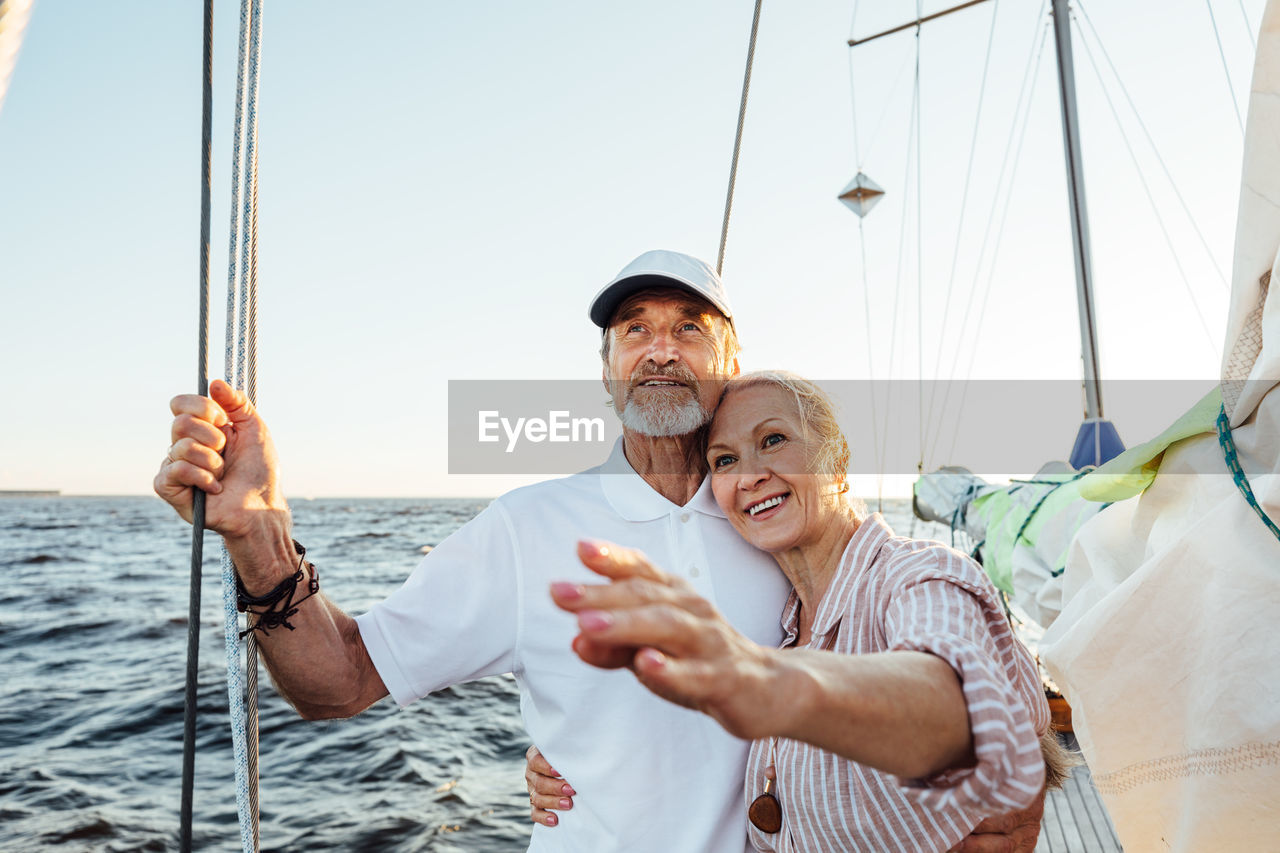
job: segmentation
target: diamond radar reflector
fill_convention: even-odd
[[[863,173],[859,172],[840,194],[837,198],[861,218],[866,216],[870,211],[884,196],[884,190]]]

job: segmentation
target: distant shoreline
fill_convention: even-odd
[[[0,490],[0,498],[9,497],[18,497],[22,498],[31,497],[57,497],[61,495],[60,490]]]

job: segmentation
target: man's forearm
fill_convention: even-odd
[[[388,694],[368,655],[355,620],[319,592],[304,600],[313,569],[304,566],[291,598],[296,611],[281,624],[257,633],[258,647],[278,692],[286,698],[305,719],[321,719],[353,716]],[[236,567],[245,566],[242,576],[247,594],[261,597],[282,581],[287,581],[298,572],[298,559],[290,539],[286,558],[280,543],[281,533],[277,532],[252,543],[241,539],[227,546]],[[263,618],[252,606],[246,618],[251,629]],[[284,601],[269,609],[279,610]]]

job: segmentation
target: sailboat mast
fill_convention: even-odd
[[[1074,250],[1083,363],[1086,417],[1092,419],[1103,417],[1095,320],[1089,235],[1073,67],[1068,0],[1052,0],[1052,12],[1058,63],[1059,90],[1063,122],[1064,149]]]

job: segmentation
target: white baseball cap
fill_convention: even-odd
[[[615,278],[603,287],[590,302],[589,315],[591,321],[602,329],[606,328],[617,307],[631,294],[650,287],[672,287],[689,292],[709,302],[732,322],[732,313],[723,284],[713,268],[705,262],[686,254],[667,250],[653,250],[644,253],[624,267]]]

